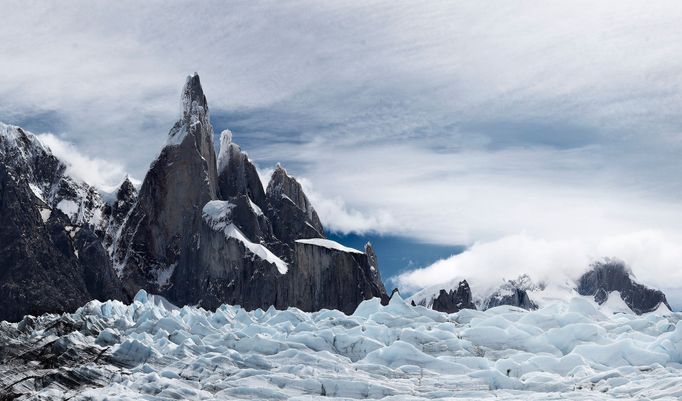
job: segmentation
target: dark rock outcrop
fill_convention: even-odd
[[[300,240],[295,243],[295,265],[291,267],[287,276],[289,283],[289,292],[288,297],[291,305],[296,306],[305,311],[315,311],[321,309],[338,309],[350,315],[362,301],[375,297],[380,297],[385,305],[389,300],[386,291],[379,277],[378,268],[373,264],[369,255],[358,251],[343,249],[337,243],[328,240],[308,241]]]
[[[441,289],[438,296],[433,300],[432,309],[443,312],[450,313],[454,313],[464,309],[477,309],[472,300],[471,290],[467,281],[464,280],[460,282],[456,291],[451,289],[448,293],[445,289]]]
[[[267,207],[265,191],[264,190],[255,166],[249,159],[236,143],[232,142],[232,133],[228,130],[221,132],[221,137],[220,141],[221,145],[218,161],[218,182],[221,198],[226,199],[240,195],[245,195],[249,198],[261,209],[265,210]]]
[[[324,230],[317,214],[304,192],[301,186],[294,177],[290,176],[282,166],[278,164],[268,184],[266,193],[268,204],[266,214],[272,223],[274,233],[276,237],[293,248],[293,244],[296,239],[309,238],[325,238]]]
[[[504,295],[497,294],[487,299],[484,309],[494,308],[493,307],[505,305],[514,306],[528,310],[534,310],[538,308],[536,304],[531,300],[526,291],[526,290],[518,288],[513,288],[510,293],[502,294]]]
[[[80,235],[80,240],[74,245],[75,226],[70,225],[69,218],[57,209],[51,210],[32,192],[25,178],[14,176],[4,164],[0,162],[0,224],[3,228],[0,232],[0,291],[0,320],[16,321],[28,314],[71,311],[93,298],[108,299],[122,299],[120,283],[113,272],[110,262],[100,243],[85,232]],[[84,259],[79,259],[78,251],[84,251]]]
[[[594,296],[595,302],[602,304],[607,301],[612,291],[619,291],[622,299],[631,310],[638,314],[646,313],[656,310],[662,304],[671,309],[667,301],[664,293],[659,290],[649,288],[635,281],[630,270],[622,261],[612,260],[595,263],[590,271],[583,274],[578,281],[577,292],[582,295]]]
[[[120,230],[133,207],[137,199],[137,190],[129,178],[127,176],[116,192],[116,198],[109,203],[105,204],[103,211],[104,217],[107,221],[107,224],[103,238],[104,245],[108,248],[114,246]]]

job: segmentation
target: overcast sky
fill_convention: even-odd
[[[682,157],[682,4],[678,1],[637,2],[621,1],[527,2],[523,1],[339,2],[100,2],[84,1],[77,6],[20,1],[0,2],[0,120],[50,134],[43,137],[55,151],[73,160],[72,172],[104,188],[117,184],[126,172],[141,180],[179,113],[179,94],[186,75],[195,71],[200,74],[217,134],[227,127],[265,174],[279,161],[303,181],[327,228],[341,232],[368,232],[406,236],[426,243],[475,245],[469,252],[393,278],[404,287],[416,289],[478,270],[509,277],[522,269],[548,275],[559,264],[573,270],[601,257],[616,256],[628,261],[639,278],[652,285],[682,288]]]

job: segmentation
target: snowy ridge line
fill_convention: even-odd
[[[210,399],[305,399],[322,396],[355,399],[417,400],[456,398],[517,400],[572,399],[610,400],[619,398],[678,399],[682,394],[682,326],[680,313],[633,315],[604,315],[585,299],[577,298],[530,312],[512,307],[496,307],[485,312],[465,310],[449,315],[418,306],[409,306],[396,294],[385,307],[376,298],[363,302],[351,316],[332,309],[308,314],[295,308],[246,311],[237,306],[223,305],[213,312],[193,307],[176,308],[162,298],[140,291],[130,306],[117,301],[92,301],[65,318],[97,328],[97,332],[69,332],[58,340],[73,349],[92,349],[103,353],[100,362],[81,367],[83,372],[111,377],[104,387],[83,389],[80,397],[97,400],[112,397],[122,400],[155,398]],[[53,335],[49,330],[30,331],[33,325],[22,322],[13,324],[3,323],[1,334],[22,328],[27,332],[10,341],[27,341]],[[126,367],[112,377],[109,363]],[[39,388],[37,396],[48,396],[54,390]]]
[[[57,208],[67,215],[72,224],[81,225],[88,224],[98,229],[103,229],[102,211],[105,204],[99,190],[82,179],[72,176],[69,167],[69,161],[56,156],[44,140],[37,135],[20,127],[0,122],[0,158],[11,168],[27,181],[32,192],[51,209]]]
[[[304,244],[313,245],[335,250],[351,253],[363,254],[364,252],[360,251],[356,249],[344,246],[339,243],[332,240],[325,239],[319,238],[314,238],[310,239],[299,239],[294,242]]]
[[[288,264],[274,254],[265,246],[250,241],[237,226],[232,223],[231,216],[231,211],[236,206],[228,201],[213,200],[207,203],[202,210],[202,216],[204,220],[212,229],[223,232],[226,238],[231,238],[240,242],[253,254],[263,260],[275,265],[280,274],[286,274],[288,270]]]

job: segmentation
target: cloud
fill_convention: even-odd
[[[588,269],[590,263],[614,256],[628,264],[639,282],[657,288],[672,290],[675,295],[682,287],[682,272],[679,267],[682,250],[679,246],[679,238],[648,230],[606,237],[596,241],[580,239],[568,240],[546,240],[523,234],[514,235],[487,242],[478,242],[464,252],[436,262],[429,266],[404,273],[391,279],[407,292],[429,288],[447,288],[462,279],[468,280],[474,292],[482,294],[488,293],[506,279],[516,278],[520,273],[527,273],[534,281],[560,285],[567,280],[575,280]]]
[[[312,182],[305,177],[294,177],[302,186],[305,193],[324,222],[325,229],[329,231],[347,234],[350,233],[358,233],[377,232],[378,228],[386,226],[391,221],[392,217],[386,212],[381,212],[376,216],[368,216],[357,210],[349,208],[341,198],[328,198],[316,191]],[[258,173],[262,183],[266,188],[274,170],[273,168],[257,169]]]
[[[557,149],[544,147],[530,148],[514,148],[491,151],[483,149],[439,152],[414,142],[375,144],[361,146],[317,141],[304,144],[263,144],[252,152],[266,157],[276,154],[286,159],[297,160],[300,164],[287,168],[291,173],[314,185],[314,193],[324,194],[323,199],[342,199],[345,210],[359,210],[372,227],[366,227],[362,221],[350,226],[351,219],[340,217],[338,227],[348,231],[372,231],[404,235],[439,244],[470,244],[476,241],[490,240],[521,232],[547,239],[606,236],[646,229],[657,229],[663,232],[678,232],[679,228],[673,216],[682,212],[675,189],[669,186],[666,194],[651,186],[654,174],[670,174],[671,180],[674,172],[652,171],[645,168],[625,174],[618,158],[612,159],[602,148]],[[319,208],[321,218],[328,224],[336,224],[338,208]]]
[[[84,1],[74,7],[43,3],[27,7],[22,1],[0,3],[0,72],[0,119],[35,121],[47,116],[60,125],[52,130],[94,159],[118,161],[135,176],[143,176],[177,116],[179,93],[186,73],[200,72],[216,130],[232,129],[236,140],[260,166],[272,166],[279,161],[303,181],[326,226],[338,231],[390,233],[441,244],[491,244],[511,238],[531,247],[547,242],[551,256],[572,244],[591,251],[626,233],[656,232],[672,253],[680,233],[682,150],[682,29],[678,29],[682,8],[670,0],[652,4],[615,0],[558,3],[437,1],[415,4],[384,1],[323,3],[311,1],[272,4],[207,2],[165,5],[124,1],[102,5]],[[641,266],[656,256],[651,244],[635,258],[628,247],[613,248]],[[107,182],[108,168],[102,168],[92,179]],[[98,168],[75,168],[84,176]],[[523,258],[508,264],[522,269]]]
[[[398,141],[418,137],[441,146],[445,137],[453,140],[446,146],[491,145],[546,142],[553,137],[570,138],[575,134],[552,128],[569,124],[581,127],[585,141],[601,143],[629,136],[625,145],[637,146],[645,129],[648,143],[665,142],[679,150],[682,145],[673,133],[681,133],[682,117],[678,111],[682,96],[676,89],[682,81],[682,32],[677,28],[682,12],[674,3],[660,2],[644,7],[638,2],[620,1],[531,4],[518,1],[505,4],[436,1],[418,5],[379,1],[370,4],[346,2],[327,4],[307,1],[274,5],[210,2],[164,5],[123,1],[109,5],[84,1],[72,9],[44,2],[27,8],[23,2],[8,1],[0,5],[4,21],[0,28],[0,71],[12,72],[0,75],[0,119],[32,113],[55,113],[80,149],[94,156],[121,159],[137,177],[143,174],[176,117],[179,90],[185,75],[199,70],[213,112],[262,111],[255,124],[273,115],[269,111],[285,111],[298,118],[273,120],[287,140],[347,136],[349,140]],[[456,131],[463,126],[479,128],[480,132],[459,136]],[[542,129],[518,135],[529,120]],[[508,129],[490,129],[490,122],[497,122]],[[322,124],[331,129],[315,130]]]
[[[63,140],[51,133],[47,133],[37,135],[38,139],[44,144],[49,147],[53,154],[65,163],[67,167],[66,173],[79,180],[84,181],[99,188],[110,192],[116,189],[121,183],[126,175],[123,165],[118,163],[91,157],[83,154],[73,144]]]
[[[332,198],[328,198],[322,195],[314,189],[312,182],[308,179],[300,177],[296,179],[302,184],[304,190],[317,212],[323,219],[325,223],[325,228],[334,232],[338,232],[346,234],[351,233],[358,233],[377,232],[381,227],[392,226],[393,218],[388,211],[381,210],[370,216],[364,214],[358,210],[349,208],[346,204],[344,200],[339,197]]]

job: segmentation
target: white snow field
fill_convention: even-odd
[[[77,332],[69,334],[68,342],[100,346],[124,367],[89,364],[82,369],[106,369],[112,372],[109,386],[84,390],[77,398],[101,400],[229,399],[306,400],[322,398],[403,400],[460,399],[544,400],[565,399],[679,399],[682,395],[682,314],[667,312],[638,316],[631,314],[603,314],[594,303],[582,298],[558,302],[532,312],[510,307],[497,307],[484,312],[467,310],[449,315],[406,303],[396,295],[385,308],[375,299],[363,302],[351,317],[331,309],[309,314],[296,309],[246,311],[237,306],[223,305],[214,312],[192,307],[177,308],[141,291],[130,306],[117,301],[90,302],[71,316],[103,329],[96,339]]]

